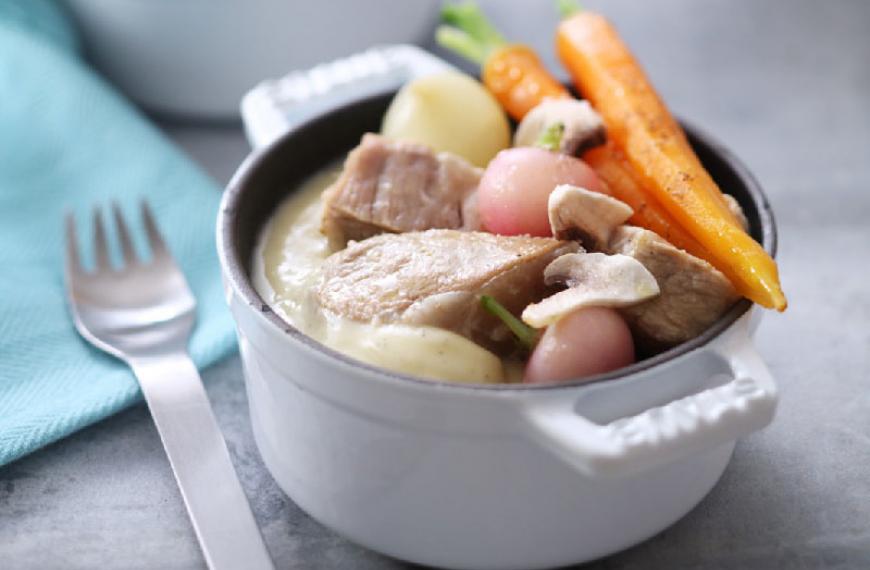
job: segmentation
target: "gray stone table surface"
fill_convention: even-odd
[[[721,482],[691,514],[652,540],[589,566],[600,568],[870,568],[870,218],[870,1],[677,1],[584,0],[611,15],[674,111],[711,131],[748,163],[770,196],[781,230],[780,267],[791,308],[784,314],[767,314],[756,341],[781,386],[781,404],[772,426],[741,441]],[[98,568],[200,568],[203,563],[155,430],[144,407],[140,405],[0,470],[0,569]],[[252,439],[239,359],[235,356],[204,372],[209,395],[267,542],[280,568],[391,569],[405,566],[351,544],[310,519],[279,490],[263,466]],[[247,150],[238,127],[163,125],[172,137],[222,183],[226,181]],[[553,20],[549,2],[485,2],[497,23],[513,38],[530,43],[550,55]]]

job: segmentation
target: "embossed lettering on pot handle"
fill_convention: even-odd
[[[573,402],[532,406],[524,412],[537,440],[589,476],[615,476],[635,474],[737,439],[765,427],[773,418],[778,398],[775,384],[769,371],[747,334],[740,334],[724,355],[731,367],[733,379],[729,382],[616,421],[606,425],[596,424],[580,415],[573,409]]]

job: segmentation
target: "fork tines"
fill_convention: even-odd
[[[94,271],[112,271],[106,227],[103,220],[102,208],[96,206],[93,211],[93,237]],[[133,265],[141,262],[141,258],[137,255],[128,225],[117,202],[111,201],[111,207],[123,265]],[[153,260],[169,254],[167,248],[158,230],[152,211],[143,199],[140,203],[141,218]],[[79,272],[84,271],[78,247],[78,241],[75,217],[71,212],[66,214],[66,264],[68,272]]]

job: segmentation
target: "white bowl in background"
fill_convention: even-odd
[[[440,4],[439,0],[331,0],[325,1],[271,0],[65,0],[82,33],[87,54],[96,67],[137,103],[157,113],[202,119],[233,119],[238,117],[240,100],[245,92],[261,80],[350,54],[375,44],[425,42],[433,32]]]

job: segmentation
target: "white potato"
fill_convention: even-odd
[[[386,325],[374,325],[335,318],[331,319],[326,331],[326,344],[355,358],[387,369],[422,377],[469,383],[500,383],[504,381],[503,363],[496,355],[468,339],[448,330],[428,326]]]
[[[510,146],[511,139],[509,122],[502,108],[490,93],[476,80],[467,75],[456,72],[445,72],[411,81],[402,88],[392,101],[383,121],[381,134],[395,140],[405,140],[425,144],[437,151],[447,151],[460,156],[479,167],[485,167],[499,151]]]

